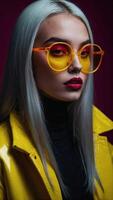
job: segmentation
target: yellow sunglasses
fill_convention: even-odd
[[[55,71],[58,72],[65,70],[72,64],[74,59],[75,55],[77,55],[80,63],[81,65],[81,72],[87,74],[96,72],[100,66],[104,52],[99,45],[95,44],[90,44],[90,43],[83,46],[77,51],[77,54],[75,51],[68,43],[64,42],[56,42],[47,47],[43,47],[33,48],[33,52],[36,52],[45,51],[47,56],[47,61],[50,68]]]

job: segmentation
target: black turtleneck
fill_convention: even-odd
[[[65,185],[67,186],[70,196],[71,197],[65,198],[63,193],[63,199],[76,200],[93,200],[89,192],[86,192],[85,181],[85,176],[78,146],[77,141],[75,146],[73,143],[73,136],[72,125],[72,121],[69,116],[70,116],[68,111],[69,109],[70,103],[61,101],[54,100],[43,95],[41,95],[42,102],[43,104],[45,117],[46,121],[46,125],[52,142],[52,147],[58,166]]]

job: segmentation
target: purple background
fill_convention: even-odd
[[[105,53],[104,59],[100,70],[95,74],[95,105],[99,107],[105,114],[113,120],[113,66],[113,14],[113,0],[78,0],[74,1],[73,2],[80,6],[83,11],[84,11],[90,22],[93,31],[95,43],[99,44],[103,49],[104,49]],[[17,1],[12,0],[12,1],[5,0],[1,2],[0,9],[0,63],[0,84],[1,86],[3,75],[3,70],[7,55],[9,43],[13,27],[18,16],[25,6],[32,2],[32,0],[15,0]]]

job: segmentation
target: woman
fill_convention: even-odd
[[[12,39],[7,64],[0,104],[1,110],[0,115],[1,119],[0,134],[0,175],[1,179],[0,186],[0,199],[22,200],[47,199],[54,199],[58,200],[63,199],[102,199],[111,200],[113,195],[112,189],[113,183],[113,170],[111,154],[109,152],[107,141],[105,137],[95,134],[95,153],[98,156],[94,158],[94,152],[92,122],[93,84],[93,74],[99,67],[102,59],[103,51],[98,45],[93,44],[93,39],[91,30],[88,21],[82,11],[76,5],[64,0],[39,0],[28,6],[21,14],[17,22]],[[113,128],[112,122],[99,111],[96,107],[94,117],[96,124],[93,131],[100,133]],[[108,165],[103,172],[102,164],[98,163],[98,157],[103,155],[100,151],[98,140],[106,142],[107,149],[104,153],[107,158]],[[101,120],[95,115],[99,115],[104,121],[104,128],[101,130]],[[111,171],[107,176],[109,181],[105,181],[105,170]],[[95,159],[97,162],[95,167]]]

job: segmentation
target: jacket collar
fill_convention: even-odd
[[[16,148],[20,149],[20,150],[25,152],[28,153],[32,153],[36,151],[34,146],[29,137],[28,134],[26,134],[24,129],[21,124],[18,117],[15,113],[11,113],[10,116],[10,123],[12,132],[13,142],[13,147]],[[109,131],[113,129],[113,121],[111,120],[97,108],[98,107],[93,106],[93,130],[94,134],[98,135],[105,132]]]
[[[95,106],[93,106],[93,133],[98,135],[105,132],[112,130],[113,130],[113,121],[110,119],[102,112]]]
[[[28,135],[25,131],[21,123],[20,122],[19,118],[17,114],[13,112],[13,113],[10,114],[10,123],[12,135],[12,146],[17,149],[19,149],[19,150],[29,154],[32,154],[35,150],[36,152],[34,145]]]

